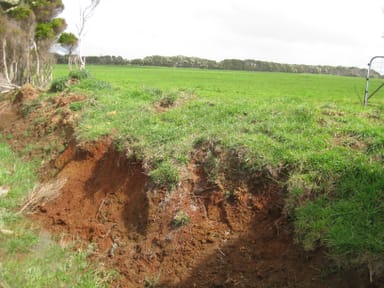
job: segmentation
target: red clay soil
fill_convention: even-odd
[[[284,192],[277,184],[261,174],[250,182],[237,181],[228,177],[219,183],[209,183],[198,150],[193,157],[184,178],[176,189],[169,191],[163,187],[154,187],[139,160],[127,158],[124,153],[116,151],[109,138],[96,142],[78,143],[70,138],[64,138],[68,143],[67,148],[50,162],[50,167],[56,173],[53,179],[66,181],[57,198],[47,203],[42,203],[32,216],[45,229],[60,237],[63,244],[74,241],[84,247],[92,243],[95,247],[90,259],[104,263],[108,267],[118,270],[121,276],[110,287],[331,287],[384,287],[379,285],[369,285],[368,271],[335,272],[322,251],[306,252],[293,242],[293,230],[290,223],[281,213],[284,202]],[[27,144],[20,129],[28,129],[20,122],[27,121],[13,112],[10,105],[0,101],[0,133],[13,133],[14,137],[10,142],[17,140],[19,149]],[[175,223],[175,215],[185,215],[185,223]],[[59,107],[60,101],[55,101],[52,107]],[[57,115],[53,112],[45,115]],[[43,178],[47,180],[47,172]]]
[[[60,170],[57,179],[63,178],[68,179],[60,197],[44,205],[34,217],[48,230],[63,235],[62,241],[81,240],[83,244],[95,243],[94,261],[100,261],[121,272],[122,278],[114,283],[113,287],[212,287],[367,287],[368,275],[353,273],[331,275],[322,251],[307,253],[292,242],[293,234],[290,226],[281,214],[282,201],[281,188],[263,178],[250,192],[247,187],[231,187],[231,193],[216,185],[208,184],[200,166],[196,162],[190,165],[189,178],[184,179],[179,187],[173,192],[152,187],[139,161],[131,160],[115,150],[108,139],[97,142],[77,145],[73,142],[56,161],[56,168]],[[174,225],[174,217],[181,211],[189,217],[189,222],[179,226]]]

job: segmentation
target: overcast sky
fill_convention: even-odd
[[[265,60],[285,63],[308,64],[337,65],[365,67],[373,55],[384,55],[384,40],[382,36],[384,32],[384,0],[204,0],[102,0],[87,26],[87,33],[82,43],[83,55],[115,55],[130,59],[154,55],[172,56],[177,55],[193,56],[217,60],[229,58]],[[90,0],[63,0],[65,8],[63,15],[69,25],[67,30],[76,33],[75,25],[79,22],[79,5]]]

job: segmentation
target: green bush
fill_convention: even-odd
[[[163,107],[169,107],[173,105],[175,105],[174,104],[178,98],[178,94],[176,93],[172,93],[171,92],[163,94],[159,101],[160,106]]]
[[[59,92],[64,91],[67,87],[68,89],[68,78],[64,77],[61,77],[63,78],[59,78],[52,81],[54,82],[52,82],[49,90],[52,92]]]
[[[25,7],[16,7],[12,9],[9,9],[8,13],[10,16],[18,21],[26,20],[27,19],[31,16],[32,12],[33,11],[29,8]]]
[[[74,70],[69,72],[69,78],[74,79],[81,80],[91,78],[91,77],[90,73],[86,70]]]
[[[35,35],[36,39],[40,40],[51,39],[55,37],[55,34],[52,25],[49,23],[38,23],[36,28]]]

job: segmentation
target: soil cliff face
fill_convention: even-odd
[[[70,145],[55,161],[56,168],[60,170],[55,179],[66,179],[66,183],[62,189],[59,197],[38,207],[33,217],[47,229],[61,236],[61,242],[78,241],[79,245],[94,244],[94,251],[91,257],[94,261],[101,261],[121,272],[122,278],[116,285],[120,287],[204,287],[364,287],[367,279],[360,274],[332,274],[322,251],[306,252],[293,242],[293,229],[281,212],[284,197],[282,189],[275,183],[265,178],[262,174],[251,183],[228,178],[220,185],[212,184],[197,160],[191,161],[186,176],[177,188],[171,191],[152,185],[140,162],[134,159],[127,159],[123,153],[116,151],[108,138],[97,142]]]
[[[293,230],[290,222],[281,212],[284,201],[284,189],[262,173],[243,178],[237,175],[223,175],[220,181],[211,182],[204,162],[206,150],[197,148],[193,153],[188,166],[179,185],[171,190],[164,187],[156,187],[147,175],[140,160],[126,157],[124,152],[117,151],[109,137],[91,142],[78,142],[72,137],[76,116],[66,108],[69,104],[82,98],[72,96],[73,100],[59,98],[49,103],[38,104],[27,116],[20,115],[21,103],[0,102],[0,132],[5,135],[13,134],[6,140],[18,150],[23,152],[32,140],[39,147],[26,154],[27,157],[47,157],[41,171],[43,186],[60,182],[54,198],[43,197],[26,211],[32,218],[57,237],[62,245],[73,243],[83,248],[93,245],[91,260],[103,262],[107,266],[118,271],[122,277],[117,278],[114,287],[369,287],[368,273],[355,271],[335,272],[329,265],[322,251],[306,252],[293,242]],[[55,143],[48,152],[44,148],[47,143]],[[35,120],[44,115],[44,123]]]

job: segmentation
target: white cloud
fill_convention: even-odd
[[[292,63],[343,65],[354,66],[365,66],[371,56],[384,53],[384,40],[380,38],[384,30],[384,15],[381,11],[384,1],[374,0],[366,1],[348,0],[315,0],[311,1],[297,0],[270,0],[266,1],[246,0],[196,0],[192,1],[172,0],[147,0],[135,1],[113,0],[101,0],[101,4],[88,24],[88,32],[83,42],[83,50],[85,54],[100,55],[119,55],[129,58],[142,57],[155,54],[166,55],[183,55],[209,58],[218,60],[226,58],[247,58]],[[64,16],[73,28],[78,14],[78,1],[64,0],[66,8]]]

